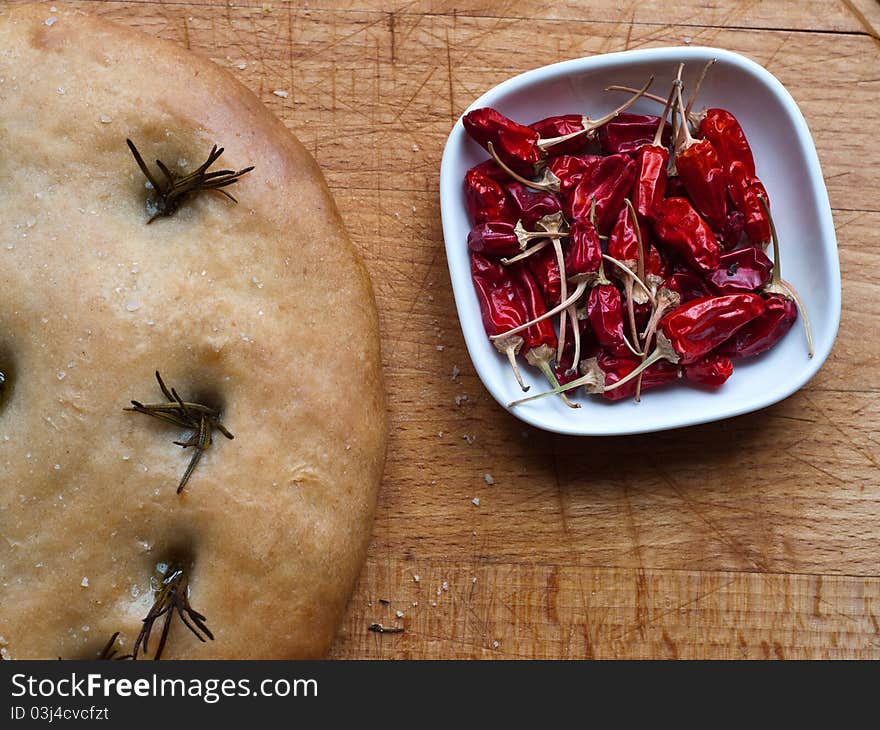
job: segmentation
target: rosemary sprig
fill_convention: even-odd
[[[159,660],[164,650],[173,617],[176,613],[187,628],[203,643],[208,639],[213,640],[214,636],[205,624],[206,617],[193,609],[189,603],[188,592],[188,575],[184,569],[168,565],[160,579],[152,579],[155,600],[152,607],[144,619],[142,628],[135,642],[133,650],[133,659],[137,659],[141,648],[146,654],[150,636],[155,622],[163,616],[165,617],[158,646],[153,656],[154,660]]]
[[[252,165],[239,171],[227,170],[207,171],[223,153],[224,149],[213,146],[206,161],[191,173],[180,175],[171,171],[161,160],[157,159],[156,163],[163,177],[159,178],[151,173],[133,142],[127,138],[127,144],[137,164],[155,191],[155,197],[148,200],[147,211],[151,216],[147,222],[152,223],[156,218],[173,215],[185,200],[206,190],[215,190],[237,204],[237,199],[223,188],[236,183],[239,178],[254,169]]]
[[[98,660],[121,660],[134,659],[134,654],[129,654],[116,656],[117,651],[115,645],[120,632],[117,631],[111,636],[98,657]]]
[[[168,403],[145,404],[132,400],[132,406],[123,409],[148,415],[168,423],[194,431],[193,435],[186,441],[174,441],[175,444],[185,448],[194,447],[194,453],[177,489],[178,494],[182,491],[200,460],[205,450],[211,446],[213,441],[212,434],[215,428],[230,440],[235,437],[220,423],[220,414],[217,410],[198,403],[183,401],[174,388],[168,389],[157,370],[156,377],[160,388]]]

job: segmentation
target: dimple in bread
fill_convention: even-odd
[[[162,658],[303,658],[323,655],[333,639],[365,553],[384,460],[386,427],[377,317],[368,275],[354,250],[317,165],[294,137],[240,84],[213,64],[169,43],[84,15],[43,5],[6,8],[0,16],[0,370],[7,375],[0,406],[0,646],[4,658],[91,658],[119,630],[118,651],[129,653],[155,598],[151,583],[157,565],[172,562],[187,569],[191,607],[204,615],[215,640],[203,643],[180,622],[172,623]],[[254,168],[231,188],[237,205],[214,191],[188,199],[173,215],[147,223],[145,180],[125,144],[133,139],[149,164],[158,157],[180,172],[198,167],[215,143],[225,148],[219,167]],[[171,442],[188,438],[171,424],[123,410],[131,400],[157,401],[156,370],[187,399],[216,407],[235,439],[215,438],[179,496],[175,491],[191,455]]]

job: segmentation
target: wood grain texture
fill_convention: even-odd
[[[578,3],[574,2],[452,0],[274,3],[204,1],[198,2],[80,2],[72,4],[186,45],[236,73],[301,138],[320,163],[374,279],[382,323],[393,436],[369,556],[332,655],[341,658],[880,658],[880,348],[876,334],[880,325],[880,208],[875,189],[880,160],[875,104],[880,83],[880,44],[872,30],[873,8],[863,2],[717,0],[691,4],[683,17],[680,3],[655,1]],[[504,78],[544,63],[595,53],[686,42],[726,47],[754,58],[782,80],[799,103],[816,140],[834,211],[844,280],[841,330],[830,359],[806,389],[757,414],[663,434],[612,439],[575,439],[538,432],[503,412],[485,392],[471,367],[456,319],[439,223],[438,174],[442,145],[455,119],[473,98]],[[371,622],[405,625],[406,633],[380,636],[366,630]]]

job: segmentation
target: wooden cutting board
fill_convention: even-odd
[[[877,193],[880,139],[875,106],[880,90],[880,6],[872,0],[726,1],[687,4],[657,1],[425,0],[270,2],[203,0],[196,2],[65,2],[179,42],[227,67],[262,98],[316,156],[372,274],[381,314],[392,436],[369,557],[331,656],[342,658],[880,658],[880,381],[880,204]],[[525,426],[496,405],[474,374],[458,327],[443,250],[438,197],[439,160],[446,135],[464,108],[487,88],[516,73],[550,62],[628,48],[689,43],[719,46],[748,55],[781,79],[799,103],[815,136],[834,211],[844,280],[842,326],[831,358],[808,387],[774,407],[729,421],[656,435],[606,439],[578,439],[550,435]],[[367,630],[372,622],[405,627],[404,633],[378,635]]]

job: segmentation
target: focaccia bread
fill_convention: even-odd
[[[0,10],[0,370],[7,376],[0,401],[0,650],[5,658],[94,658],[117,631],[116,655],[130,653],[170,568],[186,572],[182,591],[214,637],[203,643],[174,615],[162,658],[303,658],[323,655],[334,637],[365,553],[385,455],[386,423],[376,311],[368,275],[349,240],[321,173],[302,146],[256,97],[216,65],[173,45],[54,4]],[[147,223],[155,198],[125,141],[130,138],[155,176],[161,159],[177,177],[200,166],[215,144],[226,149],[211,170],[255,168],[225,189],[238,203],[213,190],[189,198],[172,214]],[[207,406],[235,440],[217,430],[180,494],[176,492],[196,446],[186,428],[128,410],[131,401],[166,404],[155,371],[185,400]],[[157,648],[167,613],[156,620],[145,658]]]

